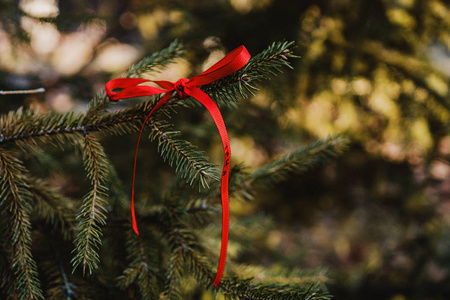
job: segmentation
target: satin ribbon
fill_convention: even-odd
[[[140,140],[146,123],[150,116],[164,105],[170,98],[174,92],[178,92],[181,100],[191,96],[205,106],[215,123],[222,141],[224,153],[224,162],[221,180],[222,224],[222,232],[221,249],[218,268],[213,284],[218,287],[222,277],[225,265],[227,252],[229,228],[229,202],[228,187],[231,151],[228,135],[222,116],[215,102],[204,92],[198,87],[211,83],[231,74],[245,66],[251,57],[244,46],[240,46],[231,52],[204,72],[189,79],[183,78],[174,83],[169,81],[157,81],[134,78],[125,78],[113,79],[106,84],[106,92],[110,100],[115,102],[121,99],[160,94],[164,93],[164,95],[147,116],[144,121],[138,138],[135,154],[132,187],[132,196],[131,205],[132,223],[135,233],[139,236],[135,214],[134,201],[134,192],[137,156]],[[162,88],[144,85],[138,85],[145,82],[153,82]],[[115,93],[116,89],[122,89]]]

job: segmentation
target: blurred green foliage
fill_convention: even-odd
[[[338,133],[346,134],[353,142],[351,150],[341,159],[321,169],[274,187],[270,192],[256,196],[253,202],[236,202],[232,208],[235,215],[248,216],[262,211],[274,217],[274,228],[260,237],[260,244],[249,246],[248,254],[235,258],[244,263],[277,261],[282,266],[328,269],[330,292],[338,299],[448,299],[450,295],[450,46],[450,6],[444,0],[327,0],[305,1],[273,0],[214,0],[56,1],[50,0],[18,1],[0,0],[0,90],[46,88],[46,94],[1,96],[0,111],[5,112],[24,104],[44,110],[52,109],[59,111],[79,110],[110,78],[118,76],[140,58],[164,47],[176,37],[189,46],[188,59],[193,65],[181,60],[166,72],[153,76],[178,77],[200,72],[202,64],[241,44],[255,54],[276,40],[296,40],[298,60],[294,62],[295,68],[262,88],[251,101],[242,101],[239,111],[225,111],[234,149],[234,160],[256,168],[278,154],[315,139]],[[132,156],[128,146],[135,137],[121,139],[120,145],[113,139],[107,141],[111,160],[116,161],[121,180],[129,182]],[[190,138],[220,162],[220,151],[215,140],[206,134],[210,129],[198,121]],[[77,194],[83,181],[66,175],[60,178],[67,194]],[[138,190],[159,190],[164,173],[152,175]],[[147,161],[142,154],[140,163],[146,168],[155,168],[159,161]],[[179,113],[194,123],[199,119],[200,112],[193,114]],[[156,151],[152,145],[147,145],[147,151]],[[74,174],[81,171],[74,163]]]

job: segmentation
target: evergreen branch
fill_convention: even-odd
[[[93,120],[99,116],[104,116],[107,112],[107,108],[109,107],[111,102],[109,100],[106,94],[105,90],[102,89],[102,90],[98,92],[90,102],[89,102],[87,111],[85,117],[83,121],[83,125],[89,123]]]
[[[144,58],[136,64],[131,66],[127,72],[120,77],[136,77],[140,78],[145,72],[159,72],[175,61],[176,59],[181,57],[184,53],[184,46],[176,40],[165,49],[154,53],[150,56]],[[90,101],[88,110],[86,114],[85,123],[89,122],[97,116],[102,115],[106,113],[106,109],[110,106],[110,102],[104,90],[102,90]]]
[[[258,81],[264,79],[269,79],[271,75],[276,76],[277,74],[282,72],[281,67],[287,67],[293,69],[289,62],[289,58],[298,58],[298,56],[294,55],[292,51],[293,46],[295,42],[275,42],[265,50],[252,58],[249,62],[245,69],[247,75],[248,81]]]
[[[181,299],[180,288],[180,283],[182,278],[184,266],[190,261],[189,258],[192,252],[199,251],[199,247],[196,236],[190,231],[182,227],[179,223],[179,227],[173,228],[165,228],[165,236],[167,237],[171,251],[168,265],[166,273],[166,277],[164,291],[162,294],[164,299]],[[188,270],[195,271],[193,267]],[[211,283],[213,279],[211,276]]]
[[[24,160],[33,160],[36,164],[36,168],[38,168],[41,174],[50,175],[51,173],[63,171],[60,169],[60,165],[56,158],[50,152],[46,151],[41,147],[35,144],[28,143],[24,140],[17,140],[16,143],[17,147],[21,150],[24,155]]]
[[[179,248],[173,250],[169,258],[166,275],[164,290],[162,294],[162,299],[167,300],[181,299],[180,289],[180,285],[181,279],[184,263],[184,251]]]
[[[59,114],[52,112],[44,114],[39,114],[29,109],[20,108],[15,112],[0,116],[0,144],[14,141],[54,136],[59,145],[63,147],[67,142],[76,144],[76,138],[71,138],[70,134],[86,134],[90,132],[99,131],[118,135],[138,131],[138,125],[147,115],[151,108],[153,108],[159,98],[155,98],[149,103],[145,103],[137,107],[105,115],[105,109],[110,103],[102,90],[92,100],[86,115],[73,113]],[[290,67],[288,58],[296,57],[291,50],[293,43],[280,42],[275,43],[266,50],[252,58],[245,67],[228,76],[202,88],[206,92],[210,95],[213,100],[231,105],[241,97],[246,97],[243,87],[249,91],[256,88],[250,84],[265,79],[281,70],[282,65]],[[144,64],[131,68],[129,72],[144,72],[163,64],[159,56],[173,59],[181,55],[181,46],[175,42],[167,49],[155,54],[154,58],[147,60],[148,66],[144,68]],[[197,101],[171,101],[157,112],[167,114],[172,107],[195,103]],[[176,95],[174,99],[178,99]]]
[[[124,288],[124,289],[129,287],[135,282],[138,286],[142,299],[156,299],[156,269],[154,266],[156,262],[150,260],[143,243],[142,238],[132,233],[128,233],[126,242],[127,258],[132,261],[117,280],[119,287]],[[154,258],[156,255],[152,255]]]
[[[188,223],[190,227],[195,228],[201,228],[208,224],[212,221],[212,216],[216,215],[221,213],[221,210],[216,206],[211,205],[204,199],[194,199],[189,201],[184,205],[178,211],[179,216],[183,218],[183,222]]]
[[[2,180],[0,196],[0,207],[2,218],[8,219],[7,226],[7,232],[8,246],[11,250],[11,268],[15,275],[15,289],[18,293],[18,299],[43,299],[43,296],[38,275],[36,263],[33,258],[31,251],[31,224],[30,215],[32,211],[31,200],[31,194],[27,185],[26,170],[22,163],[10,153],[5,151],[0,151],[0,177]]]
[[[24,141],[30,139],[35,143],[37,138],[45,138],[44,141],[51,142],[56,141],[63,148],[68,142],[72,144],[77,144],[79,135],[85,135],[91,132],[102,132],[106,134],[121,135],[139,131],[142,122],[155,105],[157,101],[151,101],[143,103],[132,108],[122,110],[106,114],[94,114],[87,119],[81,114],[76,115],[72,113],[58,114],[51,112],[44,114],[39,114],[29,109],[20,108],[15,112],[11,112],[7,115],[0,115],[0,145],[12,142]],[[150,119],[154,119],[161,114],[169,115],[170,110],[177,104],[172,103],[171,107],[164,107],[157,111]]]
[[[233,279],[222,278],[219,288],[226,298],[227,299],[263,300],[282,300],[286,299],[313,300],[326,300],[330,299],[330,295],[322,292],[318,286],[312,285],[307,288],[300,285],[290,284],[288,285],[284,284],[256,282],[250,279],[243,279],[231,278]],[[209,267],[206,259],[196,251],[187,251],[185,254],[189,269],[194,271],[194,275],[205,285],[210,287],[214,277],[214,274]]]
[[[58,114],[51,112],[44,114],[38,114],[28,109],[19,108],[16,112],[11,112],[7,115],[0,115],[0,144],[5,143],[31,139],[35,142],[35,138],[56,137],[60,142],[62,147],[67,139],[72,143],[77,144],[77,138],[68,138],[72,134],[85,135],[91,132],[101,131],[106,133],[119,135],[132,132],[139,131],[139,126],[156,103],[144,103],[136,107],[104,115],[102,114],[93,114],[87,119],[81,114],[76,116],[72,113],[62,114]],[[160,111],[168,113],[163,107]],[[60,136],[66,136],[65,140]]]
[[[244,201],[249,201],[253,199],[254,195],[254,190],[252,186],[251,187],[252,180],[249,179],[250,175],[248,172],[248,168],[243,163],[232,166],[230,171],[229,186],[229,194],[230,198],[243,200]],[[218,199],[220,198],[220,181],[215,181],[211,183],[211,188],[207,190],[202,191],[202,199],[205,199],[206,201]],[[216,211],[220,212],[220,209]]]
[[[293,269],[289,268],[289,269],[278,266],[269,269],[262,266],[246,265],[240,265],[236,268],[237,270],[237,274],[242,278],[246,278],[255,277],[259,281],[274,283],[285,284],[293,284],[305,286],[309,286],[319,283],[323,284],[329,279],[322,271],[306,270],[308,271]]]
[[[120,180],[119,176],[113,164],[109,164],[109,168],[108,171],[109,175],[109,179],[107,183],[107,188],[109,192],[109,202],[112,208],[111,209],[112,212],[116,212],[116,214],[124,211],[128,212],[129,208],[129,195],[125,193],[122,181]]]
[[[55,138],[47,141],[52,142],[56,142],[63,148],[67,142],[74,144],[76,143],[76,139],[70,136],[71,133],[85,133],[86,130],[82,124],[85,115],[80,114],[76,114],[72,112],[63,114],[53,112],[49,112],[44,114],[39,114],[31,110],[20,107],[17,111],[8,113],[10,114],[0,116],[0,144],[14,141],[30,139],[34,142],[36,137],[55,136]]]
[[[141,77],[141,75],[149,71],[158,72],[162,70],[169,64],[173,63],[175,59],[180,58],[184,53],[184,47],[178,40],[174,40],[167,48],[155,53],[148,57],[146,57],[136,64],[130,67],[123,77]]]
[[[201,187],[208,187],[208,178],[218,179],[218,171],[213,164],[209,163],[207,157],[203,156],[203,151],[197,151],[197,147],[184,140],[177,139],[180,135],[180,132],[171,130],[170,126],[165,120],[155,121],[162,113],[169,116],[170,108],[162,108],[148,119],[148,124],[152,130],[149,138],[154,141],[158,138],[158,151],[164,160],[168,161],[170,166],[176,165],[176,172],[181,174],[180,176],[192,185],[198,179]],[[144,103],[133,108],[120,111],[97,118],[93,123],[84,128],[89,131],[92,127],[104,133],[109,133],[118,135],[136,131],[138,131],[141,124],[155,104],[153,103]]]
[[[283,180],[291,174],[300,174],[310,169],[311,168],[323,163],[331,158],[335,157],[342,153],[348,146],[349,142],[346,138],[340,137],[332,137],[327,139],[317,141],[281,157],[262,167],[254,171],[249,177],[251,184],[255,184],[265,186],[268,184],[272,184]]]
[[[73,220],[67,211],[71,211],[69,200],[64,197],[55,190],[50,187],[42,180],[33,178],[29,178],[28,182],[30,191],[34,200],[34,208],[40,216],[41,216],[45,219],[47,223],[52,224],[55,228],[60,227],[62,233],[65,238],[69,238],[72,234],[73,230]]]
[[[99,131],[106,134],[119,135],[128,134],[134,132],[139,132],[143,121],[156,104],[157,101],[148,101],[131,108],[117,111],[97,118],[87,125],[85,129],[89,132],[94,131]],[[163,107],[152,115],[149,120],[154,119],[161,114],[169,115],[169,111],[167,108]]]
[[[235,278],[236,279],[223,279],[220,286],[221,291],[225,294],[226,298],[231,299],[262,300],[288,300],[292,299],[301,300],[325,300],[332,299],[330,295],[321,291],[315,284],[306,289],[303,287],[292,284],[288,285],[278,284],[272,284],[258,283],[248,279],[244,280]]]
[[[208,162],[208,158],[204,156],[202,151],[196,151],[197,147],[187,141],[178,139],[176,138],[180,136],[180,131],[171,131],[171,125],[163,121],[155,122],[157,121],[150,120],[149,122],[153,132],[149,135],[151,140],[158,138],[158,151],[165,161],[168,161],[170,166],[176,165],[176,172],[191,185],[198,177],[201,187],[208,187],[207,179],[209,178],[218,179],[218,172],[214,165]]]
[[[270,79],[271,74],[275,76],[282,71],[282,67],[292,68],[289,59],[298,57],[292,53],[293,42],[276,42],[259,54],[252,57],[245,67],[224,78],[202,88],[214,101],[228,105],[234,106],[241,97],[246,98],[247,96],[243,89],[253,95],[253,91],[258,89],[251,83],[260,81],[264,79]]]
[[[84,275],[87,267],[90,273],[98,267],[99,255],[97,252],[101,243],[101,234],[102,236],[101,226],[106,225],[106,189],[103,184],[107,179],[108,162],[102,147],[98,141],[90,135],[86,135],[84,140],[83,155],[84,166],[87,173],[87,178],[91,181],[92,189],[84,198],[80,211],[77,217],[79,221],[78,226],[78,234],[74,241],[76,256],[72,259],[73,271],[80,265],[82,265]]]

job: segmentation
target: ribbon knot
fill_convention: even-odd
[[[189,95],[185,93],[186,84],[189,82],[189,79],[185,78],[181,78],[175,83],[174,87],[175,91],[177,91],[180,97],[180,99],[184,99],[188,97],[189,97]]]
[[[149,113],[145,119],[141,128],[137,142],[134,163],[131,206],[132,222],[133,228],[136,234],[139,234],[135,215],[134,202],[134,192],[137,156],[140,140],[147,121],[152,114],[163,106],[170,98],[174,92],[178,93],[181,99],[191,96],[205,106],[215,123],[222,141],[224,153],[224,162],[221,181],[222,223],[222,236],[221,247],[218,270],[213,283],[217,288],[219,286],[225,266],[227,250],[229,229],[229,204],[228,185],[231,153],[231,149],[226,128],[221,114],[215,102],[204,92],[199,87],[213,82],[231,74],[245,66],[250,59],[250,55],[244,46],[240,46],[231,52],[204,72],[189,79],[182,78],[174,83],[167,81],[157,81],[135,78],[124,78],[114,79],[105,84],[106,92],[111,101],[117,101],[121,99],[160,94],[165,94]],[[162,88],[145,85],[138,85],[145,82],[154,82]]]

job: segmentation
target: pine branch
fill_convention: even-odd
[[[289,58],[298,58],[298,56],[294,55],[292,49],[294,45],[294,42],[275,42],[265,50],[251,59],[245,69],[246,74],[249,81],[259,81],[265,79],[270,79],[270,76],[276,76],[277,74],[282,72],[282,67],[287,67],[291,69],[293,68],[289,62]]]
[[[130,67],[123,77],[136,77],[140,78],[144,73],[149,72],[158,72],[166,68],[169,64],[173,63],[176,59],[181,57],[185,53],[184,47],[177,39],[170,44],[167,48],[155,53],[148,57],[146,57],[136,64]]]
[[[162,294],[162,299],[166,300],[170,300],[181,299],[180,288],[180,284],[182,276],[183,269],[184,263],[184,251],[179,248],[173,250],[170,255],[167,267],[166,278],[165,283],[164,290]]]
[[[207,179],[212,178],[218,181],[218,171],[213,164],[209,163],[207,157],[203,156],[203,151],[197,151],[197,148],[187,141],[178,139],[176,138],[180,136],[180,131],[171,131],[171,125],[163,121],[156,122],[152,120],[149,122],[153,132],[149,135],[151,140],[158,138],[158,151],[165,161],[168,161],[170,166],[176,165],[176,173],[187,181],[191,186],[198,177],[200,184],[203,188],[208,187]]]
[[[122,134],[137,131],[137,123],[142,121],[158,99],[153,99],[150,104],[145,104],[135,108],[111,114],[105,114],[105,109],[110,103],[102,90],[92,100],[86,115],[73,113],[59,114],[52,112],[40,114],[29,109],[20,108],[15,112],[0,116],[0,144],[14,141],[54,136],[59,145],[63,145],[67,142],[76,143],[76,139],[70,138],[70,134],[85,134],[95,131],[103,131],[111,134]],[[283,66],[291,67],[287,59],[297,57],[291,52],[293,43],[279,42],[273,44],[266,50],[252,58],[246,66],[229,76],[201,88],[206,92],[216,101],[227,103],[236,102],[239,97],[245,97],[244,88],[250,91],[256,88],[250,83],[266,79],[280,71]],[[141,74],[150,70],[159,70],[165,66],[164,60],[168,59],[168,63],[182,54],[181,45],[174,41],[168,48],[145,59],[129,70],[127,74]],[[170,108],[189,103],[194,103],[185,100],[181,101],[175,94],[174,99],[159,111],[166,114]]]
[[[184,54],[184,46],[176,40],[165,49],[154,53],[150,56],[144,58],[136,64],[131,66],[128,71],[124,73],[121,77],[136,77],[141,78],[144,73],[151,72],[159,72],[165,69],[166,67]],[[90,101],[88,110],[86,114],[85,123],[89,123],[95,116],[104,115],[107,111],[107,109],[111,104],[104,90],[102,90]],[[158,98],[155,95],[153,99]]]
[[[202,251],[196,234],[188,228],[183,219],[186,215],[184,205],[171,198],[165,206],[157,213],[153,216],[159,221],[155,223],[163,238],[169,253],[168,262],[166,265],[164,291],[161,293],[162,299],[181,299],[180,284],[186,270],[185,268],[187,261],[190,252],[195,251],[195,252]],[[188,270],[193,272],[193,269]]]
[[[156,295],[157,279],[156,280],[157,268],[153,267],[158,263],[153,259],[157,256],[154,252],[151,256],[149,256],[143,242],[142,238],[132,233],[128,233],[126,243],[127,257],[131,262],[120,277],[117,278],[119,287],[124,289],[130,287],[133,283],[138,285],[142,299],[155,299]]]
[[[292,174],[300,174],[341,154],[348,146],[349,142],[346,138],[340,137],[332,137],[327,139],[317,141],[281,157],[262,167],[254,171],[249,178],[252,185],[256,185],[265,186],[276,183],[283,180]]]
[[[109,203],[111,206],[111,212],[117,215],[124,211],[129,212],[129,195],[125,192],[123,183],[120,179],[116,169],[113,164],[109,164],[108,175],[109,173],[109,179],[106,184],[109,192]]]
[[[71,237],[73,233],[73,221],[69,213],[73,209],[68,205],[71,201],[60,194],[54,189],[48,186],[43,180],[32,178],[30,177],[28,182],[30,191],[34,201],[34,209],[37,213],[39,215],[45,219],[47,223],[52,225],[56,228],[60,228],[61,232],[66,239]]]
[[[227,299],[258,300],[282,300],[286,299],[313,300],[326,300],[331,299],[329,295],[322,292],[318,286],[312,284],[310,287],[306,288],[300,285],[290,284],[275,284],[256,282],[250,279],[241,279],[233,278],[231,279],[223,278],[220,284],[219,288],[222,293]],[[187,251],[185,254],[189,269],[192,270],[197,279],[205,285],[211,287],[211,283],[213,279],[214,274],[209,267],[206,259],[196,251]]]
[[[278,265],[270,268],[252,265],[238,265],[235,269],[240,278],[254,278],[259,281],[269,283],[275,283],[288,285],[291,284],[300,285],[304,287],[309,287],[314,284],[324,284],[329,278],[325,275],[323,271],[307,270],[301,270],[289,268],[284,268]]]
[[[87,111],[85,117],[83,121],[83,125],[89,123],[94,120],[100,116],[108,115],[107,114],[107,108],[110,107],[111,103],[108,98],[105,91],[103,89],[97,93],[90,102],[89,102]]]
[[[186,179],[191,185],[198,179],[201,187],[208,187],[208,178],[217,179],[219,173],[213,164],[209,163],[207,157],[203,156],[203,152],[196,149],[198,148],[187,141],[178,139],[180,132],[171,130],[170,126],[166,121],[162,120],[155,121],[163,114],[169,117],[172,107],[162,108],[148,119],[147,125],[152,129],[150,136],[151,141],[158,140],[158,151],[164,159],[168,161],[170,166],[176,166],[176,172],[181,174],[181,177]],[[93,120],[93,123],[85,127],[88,131],[93,128],[104,133],[119,135],[136,131],[139,131],[142,122],[156,103],[144,103],[133,108],[112,113]]]
[[[102,233],[101,226],[106,225],[106,190],[104,183],[107,179],[108,162],[102,147],[98,141],[91,135],[86,135],[84,140],[83,155],[84,166],[87,173],[87,177],[91,182],[92,186],[92,190],[84,197],[82,206],[77,218],[79,220],[77,237],[74,239],[76,256],[72,259],[73,271],[80,265],[82,266],[84,275],[87,267],[90,273],[98,267],[99,255],[97,252],[101,243],[101,239]]]
[[[41,137],[48,137],[53,136],[53,138],[43,140],[53,144],[57,144],[61,147],[65,147],[66,143],[74,144],[77,140],[70,134],[77,133],[83,133],[87,130],[81,125],[84,118],[83,114],[76,114],[72,112],[63,114],[53,112],[49,112],[44,114],[39,114],[31,110],[21,107],[15,112],[10,112],[9,114],[0,116],[0,144],[5,143],[31,139],[31,142],[36,143],[36,138]]]
[[[258,90],[253,84],[266,79],[270,79],[270,76],[275,76],[280,73],[284,67],[292,68],[289,59],[299,57],[294,55],[292,50],[294,42],[276,42],[259,54],[253,56],[245,67],[228,76],[202,88],[205,92],[209,94],[212,99],[218,103],[228,105],[234,107],[236,102],[241,98],[247,98],[247,92],[253,96],[253,91]]]
[[[60,163],[50,152],[45,150],[41,147],[35,144],[29,143],[25,140],[17,140],[16,143],[17,147],[20,149],[24,156],[24,161],[31,160],[36,164],[35,168],[39,170],[40,174],[49,175],[53,173],[63,171],[58,167],[60,167]]]
[[[326,293],[321,292],[317,286],[311,285],[308,289],[292,284],[288,285],[278,284],[271,284],[257,283],[250,280],[234,279],[226,279],[222,281],[220,288],[228,299],[263,300],[288,300],[292,299],[301,300],[326,300],[331,299],[331,296]]]
[[[19,299],[43,299],[43,296],[38,275],[36,263],[33,258],[31,251],[31,226],[30,215],[32,211],[31,201],[31,194],[27,185],[26,170],[21,162],[10,153],[5,151],[0,151],[0,177],[2,181],[0,196],[0,207],[2,218],[7,219],[7,232],[8,246],[11,250],[11,268],[15,275],[15,289],[18,293]]]

